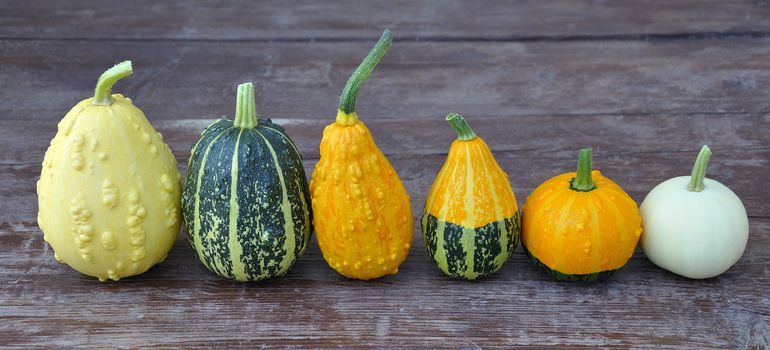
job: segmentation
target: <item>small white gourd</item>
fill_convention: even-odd
[[[672,178],[657,185],[645,198],[640,208],[644,232],[641,239],[641,245],[645,253],[654,264],[672,272],[689,278],[700,279],[715,277],[725,272],[739,260],[747,244],[749,227],[747,214],[739,197],[730,189],[717,181],[705,178],[705,173],[711,153],[710,149],[704,145],[699,154],[691,175]]]

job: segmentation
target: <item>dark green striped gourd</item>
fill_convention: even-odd
[[[240,281],[254,281],[284,275],[304,252],[311,233],[312,215],[307,181],[299,152],[282,127],[266,119],[256,119],[253,84],[247,83],[238,86],[236,115],[234,120],[219,119],[204,130],[199,141],[192,147],[185,187],[182,197],[182,207],[189,241],[204,265],[212,271],[224,277]]]

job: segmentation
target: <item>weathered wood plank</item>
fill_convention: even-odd
[[[453,110],[478,117],[536,115],[721,113],[758,113],[770,110],[770,38],[731,40],[654,41],[650,42],[441,43],[397,42],[359,95],[358,113],[366,120],[385,118],[431,118]],[[77,102],[91,95],[94,83],[103,70],[121,59],[134,59],[136,74],[116,85],[116,90],[134,99],[151,119],[210,118],[233,112],[235,85],[245,81],[254,81],[259,112],[267,116],[330,120],[335,114],[338,96],[348,76],[371,45],[371,41],[348,43],[134,42],[56,42],[0,40],[0,86],[12,87],[0,91],[0,116],[4,119],[58,119]]]
[[[749,214],[753,216],[766,216],[770,211],[770,187],[757,185],[757,179],[770,177],[770,148],[765,139],[770,132],[770,115],[733,115],[729,117],[718,115],[660,116],[654,115],[632,116],[536,117],[473,119],[472,114],[467,116],[476,132],[484,138],[496,154],[498,162],[507,171],[520,202],[541,182],[559,173],[574,170],[577,149],[591,145],[595,150],[595,166],[626,189],[639,204],[651,187],[670,177],[689,174],[697,151],[702,144],[709,144],[715,153],[710,164],[709,176],[730,186],[743,200]],[[412,199],[414,215],[419,214],[425,197],[455,135],[440,115],[430,119],[406,120],[402,119],[374,120],[367,122],[379,146],[389,157],[404,181]],[[41,161],[49,140],[55,132],[55,121],[0,121],[0,139],[8,141],[0,146],[0,162],[6,166],[0,170],[0,182],[7,184],[0,194],[19,200],[1,205],[0,218],[26,221],[35,210],[34,181],[39,175]],[[177,157],[183,174],[191,145],[196,141],[199,133],[212,120],[160,120],[155,123]],[[308,177],[318,158],[318,146],[326,120],[278,120],[286,127],[305,159]]]
[[[441,275],[425,253],[418,226],[412,252],[398,275],[368,282],[346,280],[325,265],[315,242],[288,277],[251,284],[231,283],[208,272],[198,263],[182,234],[167,260],[143,275],[113,283],[99,283],[55,262],[34,223],[0,223],[0,321],[3,325],[4,345],[24,347],[45,343],[55,347],[86,346],[229,346],[286,345],[307,348],[372,345],[399,347],[447,348],[534,345],[641,347],[718,348],[766,347],[769,343],[770,301],[765,294],[770,278],[767,267],[770,262],[770,219],[753,219],[747,252],[737,265],[718,278],[701,281],[688,280],[656,268],[638,251],[612,282],[588,286],[554,282],[533,267],[519,249],[506,267],[494,277],[473,283],[452,280]]]
[[[598,151],[595,155],[594,164],[606,176],[621,185],[639,205],[646,195],[655,185],[671,177],[689,174],[695,153],[689,151],[673,153],[645,153],[603,156]],[[709,177],[728,185],[742,200],[750,217],[768,217],[770,192],[767,187],[756,185],[757,178],[768,178],[767,164],[770,159],[770,149],[721,153],[727,160],[714,159],[710,169]],[[520,206],[536,186],[551,177],[569,171],[574,171],[576,160],[575,152],[561,152],[564,156],[544,157],[515,153],[502,153],[496,157],[502,168],[507,171]],[[40,164],[5,165],[0,171],[0,183],[7,185],[0,190],[0,195],[15,200],[0,202],[0,220],[13,222],[34,220],[37,209],[35,182],[40,173]],[[417,216],[421,213],[426,195],[437,173],[444,161],[446,155],[432,155],[421,157],[390,157],[391,162],[401,177],[410,196],[413,215]],[[304,161],[306,173],[309,177],[317,160]],[[180,171],[182,175],[186,174],[186,164],[180,160]],[[738,161],[730,160],[741,156],[747,157]],[[642,168],[647,164],[655,164],[651,167]]]
[[[570,156],[580,146],[591,146],[598,150],[609,150],[617,153],[657,153],[696,152],[701,144],[710,144],[716,153],[715,162],[720,151],[758,150],[768,147],[767,136],[770,132],[770,113],[752,114],[699,114],[677,115],[662,114],[638,115],[532,116],[480,117],[470,111],[465,116],[472,128],[485,139],[491,149],[496,152],[517,152],[533,156]],[[444,114],[437,113],[433,116],[409,119],[399,117],[380,119],[362,119],[372,133],[380,149],[388,156],[421,156],[446,154],[450,144],[456,137],[456,133],[444,119]],[[0,120],[0,138],[6,142],[0,144],[0,164],[29,163],[40,162],[50,140],[56,133],[58,120]],[[187,119],[167,120],[150,118],[150,122],[163,136],[179,160],[186,160],[189,156],[190,147],[199,138],[201,131],[217,119]],[[319,145],[324,127],[333,122],[333,118],[320,119],[274,118],[273,121],[283,126],[296,144],[304,159],[319,159]]]
[[[304,348],[381,346],[403,348],[510,348],[514,346],[728,348],[770,348],[770,250],[770,186],[770,143],[770,8],[765,1],[493,1],[480,5],[456,1],[367,3],[345,0],[335,4],[266,2],[150,2],[98,3],[0,2],[0,224],[0,347],[237,347],[278,346]],[[742,198],[751,217],[749,245],[743,258],[727,274],[705,281],[689,281],[653,266],[639,250],[616,279],[605,284],[578,286],[554,282],[531,266],[519,248],[507,267],[492,278],[471,284],[444,278],[427,256],[417,224],[413,251],[397,275],[366,283],[344,279],[326,266],[315,243],[286,278],[250,284],[231,283],[204,270],[181,233],[168,259],[144,275],[104,285],[55,262],[36,225],[35,183],[43,153],[59,119],[75,103],[88,96],[98,75],[114,62],[128,58],[136,62],[136,75],[118,84],[117,90],[133,98],[167,139],[184,172],[190,146],[214,115],[232,114],[235,84],[248,80],[256,82],[258,111],[283,123],[304,155],[308,176],[317,160],[322,127],[332,120],[341,86],[384,26],[396,32],[396,44],[360,95],[359,113],[407,185],[415,217],[454,136],[442,117],[449,111],[461,112],[492,147],[501,166],[508,172],[520,204],[538,183],[557,173],[573,170],[578,147],[594,146],[595,165],[625,188],[638,203],[658,181],[688,173],[698,147],[707,142],[715,151],[709,175],[731,187]]]
[[[59,3],[3,1],[0,5],[4,13],[0,18],[0,38],[84,39],[105,40],[127,39],[142,40],[286,40],[360,39],[377,36],[382,28],[389,27],[401,37],[415,40],[475,39],[480,40],[557,40],[573,38],[598,38],[641,35],[707,33],[760,33],[770,31],[770,8],[762,1],[616,1],[608,2],[586,1],[489,1],[477,4],[460,1],[390,1],[384,4],[347,0],[333,3],[305,1],[288,4],[283,1],[251,1],[225,2],[198,1],[181,3],[151,1],[105,2],[71,1]]]

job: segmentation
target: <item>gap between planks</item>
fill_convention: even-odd
[[[711,31],[707,32],[659,33],[632,33],[601,35],[590,34],[584,35],[514,35],[492,36],[424,36],[405,35],[394,39],[394,41],[411,42],[500,42],[507,43],[570,42],[599,42],[603,41],[630,42],[678,41],[683,40],[709,40],[754,39],[770,38],[770,32],[762,31],[746,31],[726,32]],[[256,38],[173,38],[151,37],[140,38],[84,37],[50,38],[33,36],[19,37],[0,36],[0,40],[7,41],[40,41],[63,42],[189,42],[214,43],[218,42],[239,43],[336,43],[371,42],[373,37],[296,37]]]

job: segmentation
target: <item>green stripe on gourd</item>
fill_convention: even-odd
[[[497,221],[478,228],[468,228],[441,220],[426,212],[422,218],[422,226],[425,244],[429,254],[444,273],[452,277],[473,280],[490,275],[500,270],[512,254],[518,242],[520,231],[520,220],[518,211],[512,217]]]
[[[565,274],[552,269],[547,266],[536,257],[522,244],[522,246],[527,256],[534,265],[540,268],[553,278],[559,281],[582,283],[592,283],[606,280],[612,277],[619,269],[609,270],[588,274]]]
[[[224,277],[241,281],[253,281],[284,275],[304,252],[311,232],[312,217],[308,187],[300,154],[282,127],[266,119],[257,119],[253,99],[253,88],[250,83],[239,86],[236,120],[220,119],[207,128],[192,150],[183,198],[183,209],[189,240],[199,258],[208,269]]]

